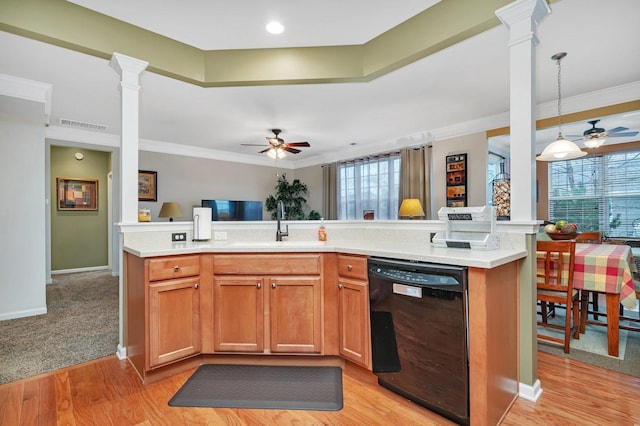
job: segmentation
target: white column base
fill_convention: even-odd
[[[539,398],[543,391],[540,381],[536,379],[536,382],[531,386],[521,383],[519,383],[519,396],[525,399],[530,401],[537,402],[538,398]]]
[[[116,354],[119,360],[126,360],[127,356],[126,351],[126,347],[124,347],[119,344],[118,343]]]

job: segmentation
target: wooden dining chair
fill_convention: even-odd
[[[538,332],[537,338],[563,344],[565,353],[570,353],[570,341],[572,332],[575,339],[579,339],[581,314],[579,309],[580,297],[579,291],[573,288],[573,280],[575,260],[575,241],[570,240],[566,241],[537,241],[537,248],[538,271],[537,276],[537,300],[541,305],[541,313],[542,319],[537,322],[539,326],[556,329],[564,330],[564,339]],[[565,305],[566,309],[565,322],[564,326],[547,322],[545,306],[550,303]],[[584,307],[582,316],[586,314],[586,307]]]
[[[581,232],[576,236],[575,240],[577,243],[602,244],[602,232]],[[590,301],[592,307],[592,311],[588,312],[593,315],[594,320],[598,320],[599,310],[599,305],[598,301],[599,293],[597,292],[585,291],[583,290],[585,299]]]

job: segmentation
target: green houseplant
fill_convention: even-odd
[[[305,216],[304,209],[307,202],[305,197],[308,193],[308,187],[298,179],[295,179],[291,182],[288,181],[284,173],[278,177],[274,194],[268,196],[265,203],[267,211],[271,213],[271,219],[275,220],[277,215],[277,203],[282,200],[285,210],[285,220],[302,220],[306,219],[315,220],[320,220],[320,214],[312,209],[308,216]]]

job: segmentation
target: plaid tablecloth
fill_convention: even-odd
[[[579,289],[592,290],[600,292],[620,294],[620,304],[629,309],[635,308],[637,302],[632,275],[632,271],[636,272],[636,266],[631,253],[631,248],[626,245],[594,244],[577,244],[576,245],[576,253],[574,273],[574,287]]]

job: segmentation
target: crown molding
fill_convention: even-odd
[[[30,101],[39,102],[44,103],[44,125],[48,127],[51,114],[52,102],[52,93],[53,85],[46,83],[17,77],[5,74],[0,74],[0,95],[12,97]]]

